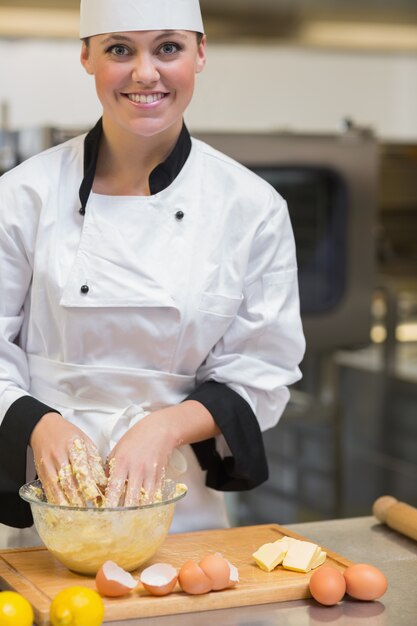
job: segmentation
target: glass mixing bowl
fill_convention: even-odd
[[[30,504],[36,530],[47,549],[62,563],[74,572],[94,576],[106,560],[112,560],[128,571],[134,570],[151,558],[166,538],[173,518],[176,504],[187,492],[186,486],[167,479],[162,489],[162,500],[151,504],[130,507],[98,508],[76,507],[51,504],[46,501],[40,481],[33,481],[22,486],[19,491],[21,498]]]

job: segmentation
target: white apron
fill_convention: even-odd
[[[55,362],[33,355],[28,355],[29,365],[33,373],[32,378],[31,395],[50,406],[54,406],[63,416],[82,430],[97,446],[103,461],[124,433],[152,410],[153,402],[157,403],[162,396],[167,406],[178,404],[193,387],[194,377],[155,372],[151,373],[146,370],[128,370],[68,365]],[[179,449],[186,459],[187,469],[181,476],[181,480],[188,488],[187,496],[178,502],[170,532],[183,532],[197,529],[227,527],[228,521],[223,494],[205,487],[205,472],[201,470],[191,446],[185,445]],[[116,406],[111,389],[115,387],[116,380],[119,393],[122,385],[127,397],[146,397],[147,401],[139,405]],[[90,387],[86,386],[86,368],[89,378],[95,380],[94,397],[91,396]],[[68,390],[63,389],[63,379]]]

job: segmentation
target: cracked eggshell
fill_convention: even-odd
[[[239,573],[237,567],[233,565],[230,561],[227,561],[229,568],[230,572],[229,579],[229,583],[228,587],[230,588],[236,586],[239,582]]]
[[[143,570],[140,576],[140,581],[146,590],[153,595],[158,596],[162,596],[167,595],[173,591],[178,579],[178,572],[172,565],[165,563],[156,563]]]
[[[108,597],[119,597],[127,594],[137,587],[137,582],[130,573],[126,571],[115,563],[115,562],[108,560],[100,568],[96,575],[95,581],[97,590],[100,595]]]

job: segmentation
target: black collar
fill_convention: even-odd
[[[177,142],[165,161],[157,165],[150,175],[149,180],[150,191],[152,195],[157,193],[168,187],[179,174],[189,155],[191,150],[191,140],[190,135],[184,123]],[[97,162],[100,142],[103,132],[102,119],[101,117],[94,127],[89,131],[84,141],[84,164],[83,179],[79,189],[79,196],[81,203],[80,213],[84,215],[86,206],[93,184]]]

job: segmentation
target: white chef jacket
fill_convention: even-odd
[[[79,211],[78,189],[83,176],[84,134],[31,158],[0,179],[0,424],[14,402],[29,395],[54,408],[89,435],[105,458],[116,441],[145,413],[180,402],[206,381],[225,384],[248,404],[263,431],[276,425],[290,396],[287,387],[300,378],[299,366],[305,347],[300,318],[294,238],[285,201],[266,181],[201,141],[193,139],[190,155],[173,183],[153,196],[107,196],[90,192],[83,216]],[[206,471],[189,446],[182,446],[189,468],[182,478],[189,488],[187,496],[178,504],[172,529],[182,531],[227,525],[222,493],[206,486]],[[231,454],[230,440],[220,435],[216,440],[216,453],[223,457]]]

